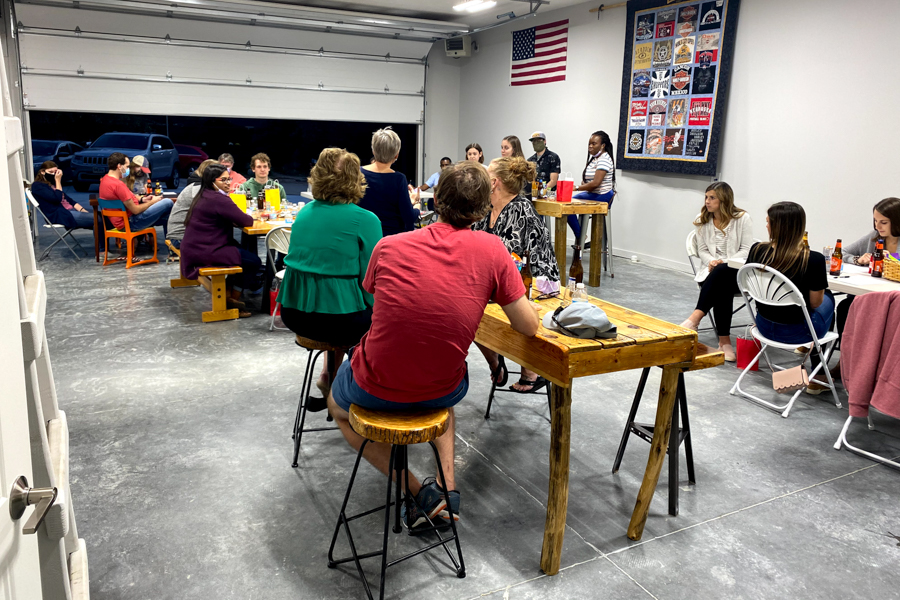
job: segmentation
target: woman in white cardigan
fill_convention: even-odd
[[[726,361],[732,362],[737,359],[730,337],[734,295],[739,292],[736,279],[737,270],[727,266],[730,258],[746,258],[753,243],[751,218],[745,211],[734,206],[734,195],[731,186],[723,182],[715,182],[708,187],[705,194],[705,204],[696,221],[698,254],[703,264],[695,279],[701,286],[700,294],[695,310],[681,326],[696,330],[701,320],[710,310],[714,311],[715,321],[719,342],[719,349],[724,353]]]

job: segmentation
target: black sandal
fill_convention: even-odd
[[[491,379],[494,384],[499,387],[503,387],[507,384],[509,372],[505,364],[505,360],[502,355],[498,355],[498,365],[495,369],[491,371]],[[496,381],[496,379],[502,371],[502,378]]]
[[[548,381],[539,375],[536,380],[528,380],[523,375],[516,384],[526,386],[524,385],[532,386],[530,390],[517,390],[510,385],[510,390],[522,394],[529,394],[536,393],[548,385]]]

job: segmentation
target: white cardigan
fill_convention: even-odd
[[[724,230],[726,245],[726,259],[737,258],[747,259],[753,242],[752,221],[748,213],[744,212],[740,217],[731,220]],[[704,281],[709,274],[708,267],[709,263],[717,258],[714,253],[716,249],[715,226],[711,218],[707,223],[697,228],[697,242],[698,254],[702,264],[695,279],[698,283]]]

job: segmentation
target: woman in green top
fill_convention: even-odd
[[[374,298],[361,288],[372,252],[382,235],[381,223],[375,214],[357,206],[365,191],[365,180],[360,170],[359,157],[342,149],[328,148],[322,151],[309,177],[310,190],[315,199],[300,211],[292,227],[290,247],[284,261],[286,270],[278,297],[283,323],[296,334],[307,338],[340,346],[354,346],[370,328]],[[330,355],[316,384],[326,397],[330,387],[329,366],[334,373],[343,357],[342,353]]]

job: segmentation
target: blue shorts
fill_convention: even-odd
[[[355,348],[350,351],[347,359],[340,366],[333,382],[331,390],[335,403],[349,413],[350,405],[353,404],[374,410],[395,410],[399,411],[432,408],[447,408],[455,406],[464,398],[468,390],[468,370],[457,388],[449,394],[442,397],[420,402],[399,402],[387,401],[370,394],[358,386],[353,375],[350,357]]]

